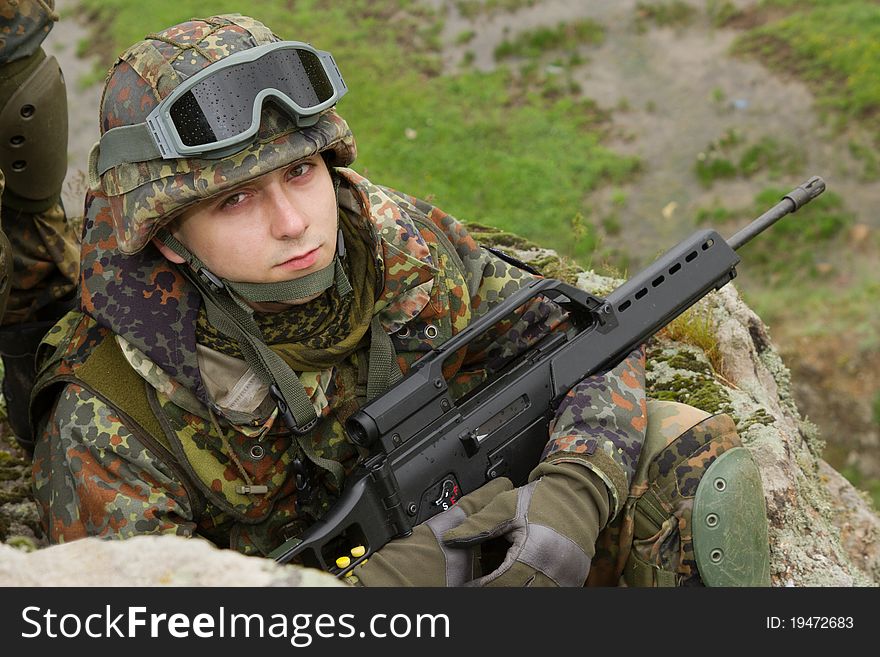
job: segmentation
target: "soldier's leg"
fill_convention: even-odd
[[[8,240],[6,257],[12,266],[9,294],[0,326],[0,348],[5,370],[3,388],[10,425],[20,442],[28,449],[31,445],[27,416],[28,399],[34,376],[34,356],[41,337],[73,304],[78,270],[78,245],[61,203],[60,193],[67,163],[67,108],[64,81],[54,57],[47,57],[41,48],[29,55],[0,65],[0,98],[7,99],[0,108],[0,166],[5,176],[5,187],[2,191],[0,225]]]
[[[725,414],[711,415],[688,405],[649,399],[646,441],[625,508],[599,538],[590,585],[613,585],[621,582],[631,586],[710,585],[769,585],[769,550],[765,504],[758,471],[748,452],[741,444],[731,418]]]

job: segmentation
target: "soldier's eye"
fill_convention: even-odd
[[[300,178],[308,174],[314,167],[313,163],[306,161],[295,164],[288,169],[287,177],[290,179]]]
[[[240,192],[231,195],[227,197],[221,202],[220,207],[222,209],[230,208],[234,207],[243,201],[246,195]]]

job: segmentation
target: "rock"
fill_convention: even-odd
[[[710,313],[718,352],[713,361],[721,363],[720,372],[714,368],[704,351],[692,345],[669,341],[661,335],[652,345],[651,354],[664,363],[649,374],[649,387],[653,384],[662,389],[664,382],[689,378],[695,382],[690,391],[695,392],[686,401],[709,412],[726,411],[733,417],[744,444],[751,452],[761,472],[770,527],[772,584],[778,586],[880,586],[880,518],[867,496],[856,489],[820,457],[824,445],[815,426],[802,418],[792,396],[790,375],[761,319],[742,301],[734,285],[730,284],[709,296],[699,305]],[[606,294],[622,282],[588,272],[580,272],[572,280],[580,287],[598,295]],[[515,255],[528,262],[547,257],[544,250],[519,250]],[[692,363],[687,367],[669,368],[670,363]]]
[[[5,586],[110,586],[143,587],[166,586],[195,587],[205,586],[220,587],[252,586],[257,587],[346,586],[335,577],[318,570],[289,565],[281,566],[270,560],[245,556],[234,551],[218,549],[206,541],[172,536],[141,536],[122,541],[108,541],[95,538],[88,538],[50,547],[29,554],[0,544],[0,582]]]

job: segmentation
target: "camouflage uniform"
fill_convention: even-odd
[[[102,175],[92,166],[81,258],[81,312],[70,313],[46,336],[42,370],[32,411],[42,430],[34,461],[35,493],[49,539],[58,543],[88,536],[123,538],[139,534],[197,535],[247,554],[264,555],[320,518],[337,497],[343,480],[364,454],[345,437],[343,421],[365,401],[368,357],[363,347],[323,369],[297,372],[320,420],[307,436],[298,440],[281,423],[275,403],[259,385],[246,406],[229,401],[233,391],[211,382],[209,363],[231,372],[236,387],[248,378],[248,364],[199,344],[197,334],[202,298],[186,278],[148,242],[158,228],[156,218],[317,152],[328,155],[340,180],[339,209],[371,237],[374,258],[381,275],[372,311],[391,340],[403,374],[422,354],[447,340],[532,279],[530,274],[481,248],[456,219],[424,201],[374,184],[344,166],[355,158],[354,140],[344,121],[331,109],[314,126],[297,130],[277,111],[264,107],[258,140],[237,154],[218,160],[160,160],[116,166]],[[639,348],[607,374],[586,378],[572,389],[558,409],[544,453],[544,462],[584,466],[596,478],[613,516],[625,507],[648,427],[644,352]],[[114,96],[114,84],[126,89],[125,102],[104,108],[103,130],[136,123],[175,85],[173,79],[205,65],[198,57],[225,57],[232,33],[244,30],[258,40],[272,38],[264,26],[243,16],[223,16],[174,27],[124,53],[109,79],[105,100]],[[557,305],[538,297],[448,362],[444,372],[454,393],[463,394],[568,319]],[[669,421],[666,428],[677,435],[684,429]]]
[[[6,122],[16,118],[19,107],[7,106],[0,127],[5,154],[1,162],[24,163],[23,171],[0,172],[0,195],[2,199],[2,229],[9,241],[2,247],[2,260],[12,266],[11,276],[0,292],[10,295],[0,311],[0,347],[5,367],[4,389],[11,423],[17,436],[28,445],[27,395],[33,380],[33,361],[37,343],[50,326],[72,306],[79,259],[77,240],[66,218],[60,195],[67,160],[66,107],[63,99],[43,99],[32,118],[35,134],[46,128],[38,123],[46,116],[45,106],[56,103],[64,106],[56,111],[66,116],[52,131],[58,143],[44,144],[41,152],[34,152],[14,127]],[[27,84],[44,63],[47,74],[56,76],[52,92],[64,87],[53,59],[48,61],[40,45],[57,19],[53,1],[30,0],[6,1],[0,2],[0,90],[4,99],[0,109],[16,98],[16,92],[29,92]]]

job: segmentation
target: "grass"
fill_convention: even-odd
[[[512,13],[524,8],[534,6],[538,0],[456,0],[455,5],[461,15],[466,18],[473,20],[481,16],[503,12]]]
[[[565,79],[558,83],[546,76],[527,79],[503,65],[490,74],[466,69],[454,76],[441,74],[439,49],[436,40],[440,18],[419,2],[407,0],[343,0],[332,3],[304,0],[292,4],[255,0],[246,10],[284,38],[306,40],[333,52],[351,90],[338,107],[358,138],[359,156],[354,168],[376,181],[430,200],[457,217],[489,224],[517,233],[569,257],[587,260],[595,247],[595,229],[588,223],[580,239],[571,239],[571,221],[578,213],[589,216],[589,192],[605,184],[622,184],[637,171],[638,159],[620,156],[602,145],[601,114],[592,102],[579,97]],[[194,0],[156,0],[146,5],[120,0],[81,0],[94,16],[94,49],[103,54],[107,64],[128,45],[150,33],[204,12],[203,2]],[[588,39],[596,30],[574,25],[562,31],[573,40]],[[213,13],[242,10],[239,2],[219,0],[210,5]],[[387,30],[387,22],[393,15],[398,28]],[[416,131],[417,139],[406,139],[407,129]]]
[[[861,164],[862,168],[860,179],[864,182],[872,182],[880,179],[880,161],[878,158],[877,150],[863,143],[852,140],[848,144],[851,155]]]
[[[847,120],[855,119],[869,124],[880,140],[880,3],[863,0],[837,0],[830,2],[799,0],[764,0],[762,8],[784,10],[781,18],[778,13],[767,12],[768,21],[740,37],[735,44],[735,52],[754,55],[773,68],[795,75],[809,84],[817,95],[820,105],[838,119],[838,124],[843,126]]]
[[[461,32],[456,36],[455,43],[458,45],[464,45],[471,42],[476,36],[476,32],[472,30],[466,30]]]
[[[710,308],[707,304],[697,304],[686,311],[661,330],[660,335],[675,341],[696,346],[704,352],[715,372],[724,372],[723,359],[719,351],[715,324],[713,320]]]
[[[671,0],[663,2],[638,2],[635,9],[637,26],[643,29],[646,22],[651,22],[657,25],[667,27],[683,27],[692,23],[697,13],[696,7],[681,0]]]
[[[827,191],[791,216],[785,217],[740,249],[740,253],[752,276],[760,274],[769,282],[791,281],[820,276],[819,264],[838,252],[834,248],[847,229],[854,221],[854,216],[845,209],[843,198],[834,192]],[[737,216],[745,222],[745,217],[754,218],[776,204],[790,189],[770,187],[764,190],[756,196],[753,206],[745,211],[734,212],[717,208],[708,217],[717,227],[717,221],[725,216]],[[803,293],[803,285],[794,286]]]
[[[851,336],[853,350],[868,352],[880,349],[880,336],[875,329],[880,323],[880,306],[876,303],[880,290],[873,261],[864,261],[852,256],[848,234],[854,220],[840,195],[827,191],[793,215],[785,217],[739,250],[742,260],[736,285],[751,308],[770,326],[783,321],[795,335],[820,337],[838,334]],[[775,204],[789,189],[773,187],[758,194],[750,207],[731,209],[717,204],[696,211],[697,223],[710,225],[727,237]],[[875,243],[863,245],[870,252],[880,246],[880,239],[875,232],[872,237]]]
[[[765,136],[756,141],[749,143],[740,133],[729,129],[721,138],[709,144],[705,150],[698,154],[694,167],[694,173],[704,187],[709,187],[718,180],[740,177],[747,178],[760,174],[763,178],[772,180],[801,172],[804,159],[801,149],[793,145],[782,143],[771,137]]]
[[[547,52],[570,51],[581,45],[598,45],[604,40],[604,28],[594,20],[588,19],[582,19],[568,23],[560,23],[555,27],[541,27],[519,33],[513,40],[505,39],[495,48],[494,55],[496,61],[514,57],[525,58],[536,58]]]
[[[726,26],[731,21],[742,13],[731,0],[706,0],[705,7],[706,13],[712,26],[717,28]]]

